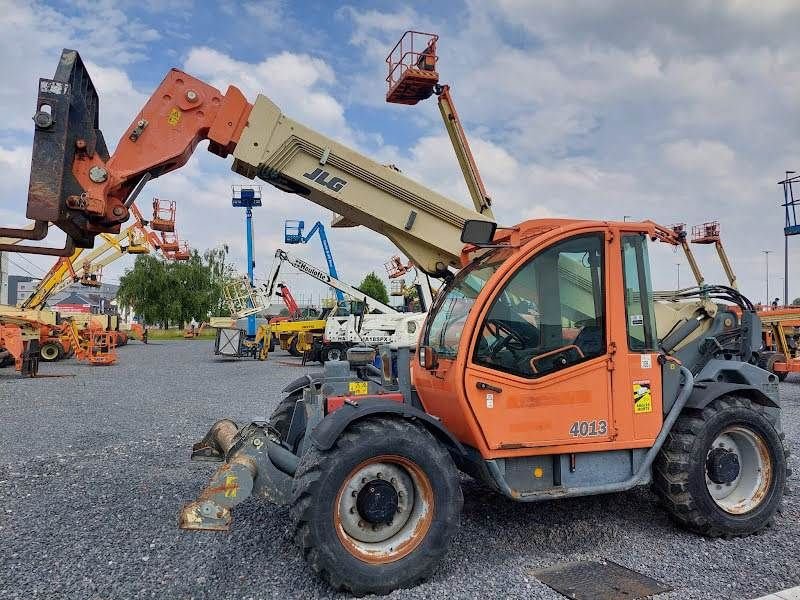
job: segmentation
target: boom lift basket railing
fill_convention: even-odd
[[[415,268],[410,261],[406,264],[403,264],[401,257],[397,255],[390,258],[384,265],[386,271],[389,279],[396,279],[404,275]]]
[[[694,226],[693,225],[691,243],[702,244],[712,244],[718,242],[720,239],[720,225],[718,221],[713,221]]]
[[[153,217],[150,224],[152,229],[163,232],[175,232],[175,223],[176,205],[175,201],[167,200],[161,200],[154,197],[153,204]]]
[[[79,283],[84,286],[97,288],[101,287],[102,271],[101,267],[93,270],[91,263],[85,262],[83,266],[83,271],[79,280]]]
[[[301,220],[285,220],[285,234],[284,239],[286,244],[299,244],[304,243],[303,231],[305,223]]]
[[[129,254],[146,254],[151,251],[147,242],[147,236],[145,232],[137,227],[134,227],[127,232],[128,244],[125,251]]]
[[[388,89],[386,98],[387,102],[410,105],[414,105],[432,95],[439,79],[439,75],[436,69],[436,45],[439,35],[408,30],[404,34],[386,58],[386,62],[388,66],[388,74],[386,78]]]
[[[178,261],[188,261],[191,257],[191,251],[188,242],[182,241],[184,242],[180,242],[180,247],[177,251],[173,252],[171,258]]]
[[[269,308],[269,298],[266,298],[264,293],[251,284],[246,276],[239,276],[223,286],[223,297],[231,313],[234,318],[241,318],[260,313]]]
[[[787,178],[778,183],[783,186],[784,194],[784,202],[782,206],[785,208],[785,223],[784,232],[785,236],[800,235],[800,227],[797,220],[797,207],[800,206],[800,197],[795,198],[793,188],[794,184],[800,183],[800,175],[789,176],[794,171],[787,171]]]
[[[161,249],[164,254],[177,252],[180,248],[180,242],[178,237],[175,232],[162,232],[161,236],[162,240],[161,245]]]

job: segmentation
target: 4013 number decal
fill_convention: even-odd
[[[603,420],[593,420],[591,421],[578,421],[572,424],[569,431],[570,435],[574,437],[593,437],[606,435],[608,431],[607,421]]]

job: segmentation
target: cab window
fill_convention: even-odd
[[[515,273],[495,298],[483,324],[474,357],[475,363],[525,377],[535,378],[605,354],[606,348],[604,297],[603,235],[598,233],[574,237],[556,244],[537,255]]]
[[[622,236],[622,254],[627,326],[629,349],[635,351],[649,351],[656,348],[652,285],[651,284],[646,238],[644,234],[627,234]]]

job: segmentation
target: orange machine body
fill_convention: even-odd
[[[651,447],[663,422],[661,370],[654,350],[629,351],[620,236],[628,233],[645,234],[650,238],[675,243],[671,235],[653,223],[628,223],[549,219],[529,221],[495,236],[495,243],[509,243],[508,256],[482,289],[465,320],[455,360],[441,359],[433,370],[424,370],[417,361],[412,361],[413,380],[426,412],[440,418],[445,426],[464,443],[477,449],[485,459]],[[477,364],[472,359],[481,334],[481,326],[494,300],[505,284],[525,264],[540,252],[565,239],[590,232],[602,235],[605,241],[603,256],[606,351],[603,355],[537,378],[526,378]],[[646,381],[650,387],[652,406],[648,412],[635,412],[632,389],[640,381]],[[597,423],[606,422],[605,433],[578,437],[569,434],[574,422]],[[468,247],[463,258],[465,263],[469,260]]]

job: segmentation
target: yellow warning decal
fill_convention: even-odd
[[[650,381],[634,381],[633,387],[634,413],[649,413],[653,411],[651,387]]]
[[[170,112],[167,120],[170,125],[175,126],[179,123],[180,119],[181,119],[182,113],[176,106]]]
[[[368,392],[368,382],[349,382],[349,390],[352,394],[357,395],[366,395]]]
[[[229,498],[236,498],[237,494],[238,485],[237,484],[238,479],[236,475],[227,475],[225,479],[224,488],[224,497]]]

